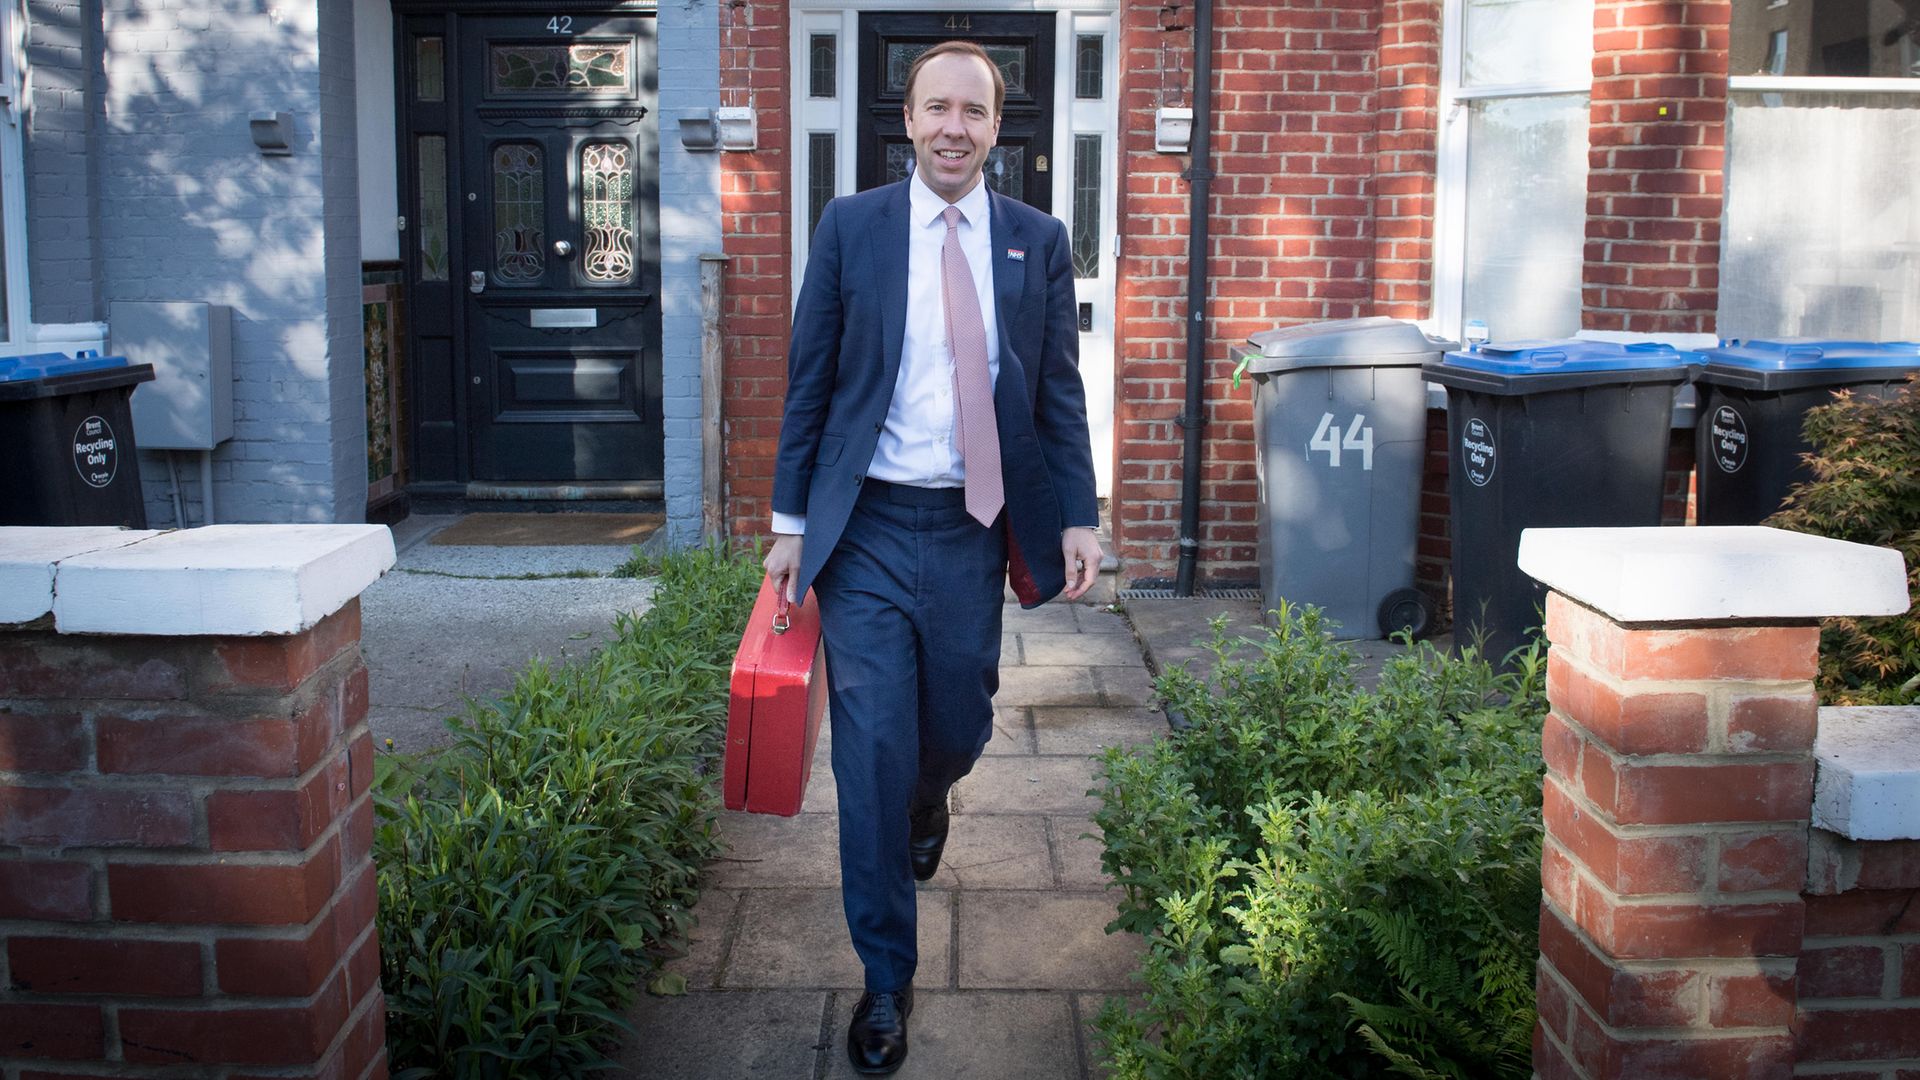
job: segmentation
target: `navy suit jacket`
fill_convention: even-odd
[[[796,595],[803,596],[839,541],[871,462],[892,399],[902,352],[907,311],[910,211],[907,180],[830,201],[816,230],[792,329],[785,407],[775,473],[773,510],[807,516]],[[1024,558],[1038,592],[1033,607],[1065,588],[1062,527],[1097,523],[1096,497],[1084,392],[1077,366],[1078,330],[1068,234],[1062,222],[1022,203],[988,191],[999,364],[994,394],[1010,540]]]

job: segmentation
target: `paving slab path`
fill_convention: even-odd
[[[920,966],[910,1027],[911,1051],[898,1077],[1076,1080],[1100,1075],[1090,1025],[1106,997],[1130,993],[1142,943],[1136,936],[1104,933],[1117,908],[1100,865],[1101,847],[1092,824],[1094,756],[1110,745],[1142,743],[1167,733],[1166,720],[1152,705],[1150,675],[1128,620],[1101,608],[1056,602],[1029,612],[1008,604],[994,733],[976,770],[953,789],[951,837],[939,872],[918,889]],[[619,1056],[619,1076],[683,1080],[818,1080],[854,1076],[843,1047],[862,976],[847,936],[838,884],[836,805],[823,729],[803,812],[792,819],[725,812],[719,825],[725,851],[708,869],[689,952],[668,967],[688,979],[682,997],[643,996],[627,1017],[636,1030]]]

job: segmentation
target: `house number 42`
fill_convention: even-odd
[[[573,18],[569,16],[559,16],[551,19],[547,25],[549,32],[555,34],[569,35],[573,33]]]

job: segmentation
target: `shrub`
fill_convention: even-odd
[[[665,557],[654,605],[643,617],[620,616],[615,639],[590,657],[558,666],[535,661],[499,701],[470,704],[464,716],[448,720],[456,743],[424,768],[394,770],[378,804],[379,927],[390,1058],[397,1077],[508,1078],[573,1077],[606,1064],[600,1048],[623,1026],[619,1013],[658,958],[649,949],[684,932],[699,866],[713,852],[717,801],[708,767],[718,752],[726,707],[728,666],[761,576],[756,564],[710,549]]]
[[[1453,661],[1423,643],[1388,663],[1374,692],[1356,688],[1352,651],[1331,639],[1318,609],[1281,607],[1277,625],[1246,659],[1231,659],[1223,624],[1215,625],[1211,682],[1174,669],[1157,682],[1160,695],[1189,719],[1192,728],[1144,749],[1110,749],[1101,760],[1096,821],[1105,835],[1104,863],[1125,896],[1112,928],[1146,935],[1141,1003],[1110,1002],[1097,1021],[1115,1075],[1129,1078],[1377,1076],[1399,1056],[1441,1075],[1525,1077],[1534,1018],[1531,989],[1539,901],[1541,655],[1537,646],[1518,655],[1514,674],[1499,674],[1471,652]],[[1472,1009],[1459,1031],[1442,1028],[1437,1012]],[[1422,951],[1394,953],[1393,942],[1421,941]]]
[[[1767,522],[1778,527],[1899,550],[1906,560],[1909,596],[1920,600],[1920,376],[1914,376],[1885,399],[1840,392],[1833,403],[1808,410],[1803,431],[1815,451],[1802,457],[1813,473],[1813,480],[1795,486],[1781,510]],[[1920,605],[1899,616],[1831,619],[1823,625],[1820,661],[1820,696],[1831,705],[1903,704],[1920,701]]]

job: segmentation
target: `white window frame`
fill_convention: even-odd
[[[1432,310],[1422,328],[1448,339],[1460,340],[1463,331],[1466,254],[1470,111],[1473,101],[1565,95],[1591,95],[1592,81],[1591,65],[1581,78],[1566,81],[1477,87],[1464,85],[1466,0],[1443,0],[1438,105],[1439,129],[1436,147],[1436,185],[1434,207],[1433,276]]]
[[[0,249],[4,254],[6,328],[0,348],[7,348],[33,340],[26,245],[26,184],[22,138],[28,100],[29,72],[25,50],[26,14],[23,0],[5,0],[0,3]]]

